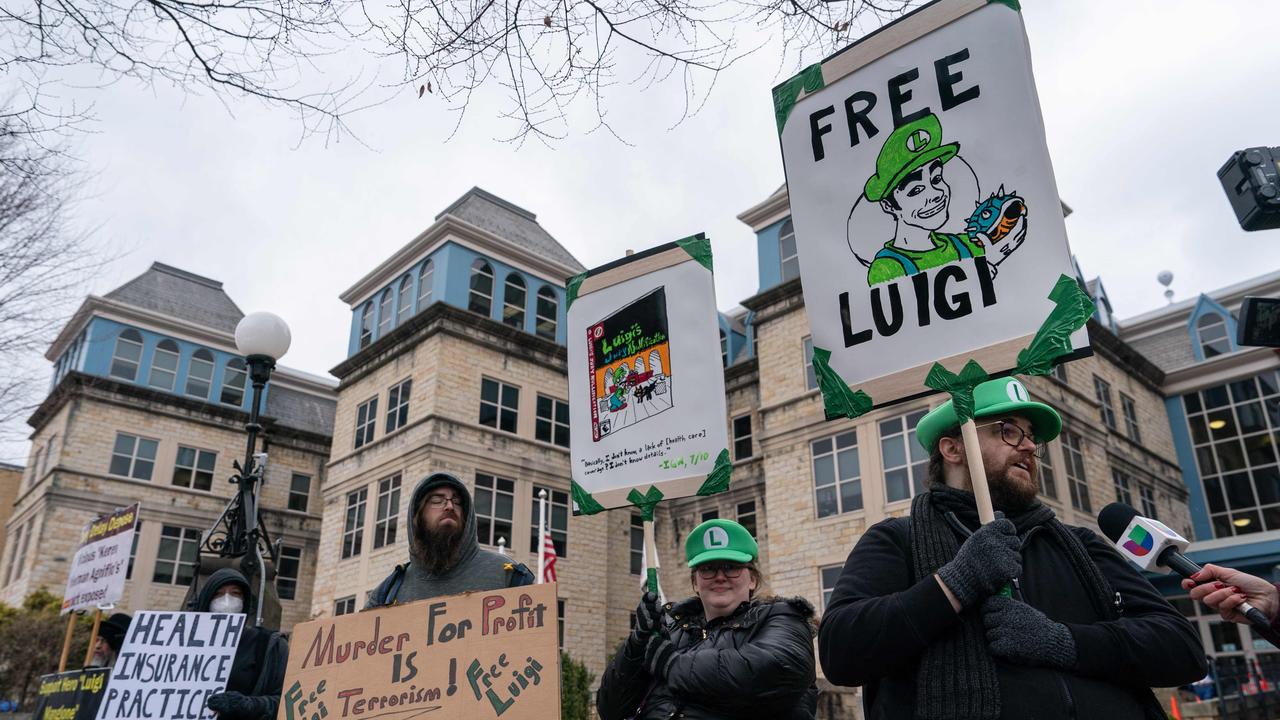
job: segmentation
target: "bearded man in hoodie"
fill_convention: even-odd
[[[528,568],[499,553],[479,547],[472,496],[466,486],[454,476],[444,473],[434,473],[419,482],[412,495],[408,509],[409,545],[410,557],[408,562],[398,566],[370,595],[366,604],[367,609],[474,591],[490,590],[533,584],[534,576]]]

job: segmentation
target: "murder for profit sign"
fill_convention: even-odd
[[[246,615],[237,613],[163,612],[145,611],[137,614],[132,621],[111,674],[97,714],[97,720],[195,720],[213,718],[216,714],[206,708],[208,697],[225,689],[238,643],[246,623]]]

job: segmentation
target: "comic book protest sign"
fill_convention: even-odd
[[[134,616],[109,679],[96,720],[210,720],[216,714],[207,708],[208,697],[225,689],[234,657],[247,617],[241,613],[175,612],[141,611]]]
[[[583,513],[641,503],[633,493],[650,493],[647,498],[677,498],[726,488],[730,469],[718,312],[716,308],[709,241],[701,234],[630,256],[588,272],[571,281],[568,314],[568,355],[571,474],[575,511]]]
[[[332,720],[418,717],[422,715],[459,720],[477,720],[501,717],[505,720],[542,720],[560,717],[560,678],[555,584],[536,585],[437,598],[297,624],[292,633],[287,672],[277,720]]]
[[[1018,354],[1056,308],[1049,296],[1062,275],[1074,277],[1060,202],[1046,144],[1025,30],[1016,3],[979,0],[939,0],[885,27],[773,90],[808,317],[815,348],[831,354],[815,353],[815,370],[824,360],[849,387],[864,391],[877,406],[928,393],[925,380],[935,360],[954,371],[971,359],[992,375],[1014,369]],[[1089,354],[1086,331],[1070,333],[1071,355]]]
[[[62,605],[62,613],[112,604],[122,597],[129,557],[138,518],[139,503],[135,503],[93,520],[84,527],[79,548],[75,553],[69,574]]]
[[[109,670],[105,668],[93,668],[84,670],[45,675],[39,679],[36,702],[32,716],[32,720],[94,720],[103,696]]]

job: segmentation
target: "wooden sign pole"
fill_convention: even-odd
[[[977,427],[971,417],[961,425],[962,436],[976,505],[980,521],[984,525],[994,521],[994,513],[977,433]]]
[[[88,667],[92,659],[99,630],[102,614],[101,608],[95,608],[94,617],[91,633],[82,667]]]
[[[654,530],[654,520],[643,520],[643,534],[646,557],[647,577],[647,583],[648,591],[658,595],[658,575],[659,563]]]
[[[66,668],[72,640],[75,618],[75,612],[68,613],[68,622],[61,654],[58,673],[64,672]]]

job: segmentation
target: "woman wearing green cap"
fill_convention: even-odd
[[[769,716],[778,720],[813,718],[816,711],[813,606],[802,598],[757,597],[764,580],[756,564],[759,547],[749,532],[737,522],[717,519],[698,524],[686,541],[686,555],[695,596],[660,608],[656,595],[646,592],[637,610],[635,627],[613,658],[602,679],[596,705],[602,720],[687,718],[694,720]]]

